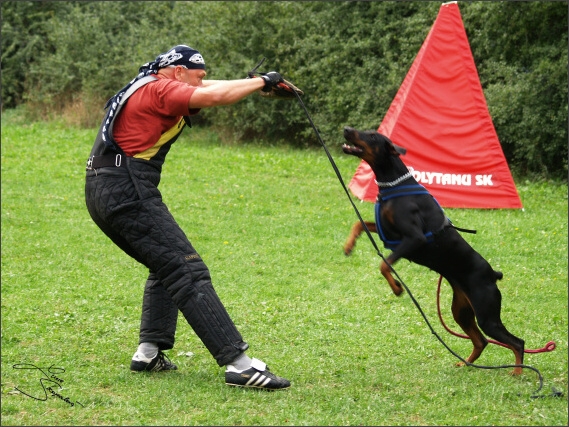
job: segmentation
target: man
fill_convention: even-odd
[[[166,155],[186,124],[190,125],[189,116],[197,114],[201,109],[234,103],[260,90],[267,92],[284,80],[278,72],[269,72],[256,78],[222,81],[206,80],[205,62],[198,51],[188,46],[178,45],[141,67],[139,75],[107,102],[108,109],[96,139],[87,164],[85,195],[87,207],[93,220],[108,237],[126,253],[147,267],[149,272],[144,291],[138,348],[131,361],[131,371],[165,371],[178,369],[162,352],[173,347],[179,309],[220,366],[225,366],[225,380],[227,385],[275,390],[290,387],[290,381],[272,374],[263,361],[249,358],[245,351],[248,347],[218,297],[212,285],[209,270],[163,203],[158,187],[161,171]]]

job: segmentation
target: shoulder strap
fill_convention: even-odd
[[[122,106],[131,95],[137,90],[141,87],[152,81],[157,80],[157,78],[152,75],[151,75],[144,77],[134,83],[124,94],[120,100],[118,104]]]
[[[107,102],[106,108],[108,108],[101,129],[101,138],[105,145],[115,151],[120,151],[120,149],[112,137],[112,129],[114,120],[122,107],[133,93],[141,87],[157,79],[154,75],[149,75],[137,80],[129,86],[127,84],[126,90],[118,93]]]

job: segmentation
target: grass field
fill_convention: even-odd
[[[291,389],[274,393],[225,387],[222,371],[180,315],[176,347],[167,353],[180,370],[165,374],[131,374],[128,367],[137,344],[142,288],[148,271],[118,250],[95,226],[84,207],[84,166],[96,131],[75,129],[56,123],[25,123],[14,111],[2,114],[1,170],[2,174],[2,303],[2,425],[568,425],[567,385],[568,281],[567,184],[517,182],[524,210],[444,210],[456,226],[478,230],[464,237],[505,276],[499,285],[503,295],[502,317],[506,327],[526,341],[527,348],[539,348],[552,339],[558,347],[554,352],[526,355],[525,363],[539,369],[544,379],[542,394],[550,394],[552,386],[564,393],[563,397],[530,398],[539,385],[536,373],[528,369],[519,377],[509,376],[510,369],[487,370],[454,366],[458,360],[435,339],[407,294],[396,298],[378,272],[379,258],[364,235],[349,258],[342,254],[342,245],[356,216],[322,150],[299,150],[283,147],[225,145],[205,129],[191,129],[175,144],[165,165],[161,187],[166,202],[211,270],[216,289],[250,347],[248,354],[262,359],[277,373],[291,380]],[[403,260],[395,266],[439,334],[451,348],[465,358],[471,352],[470,342],[445,333],[436,316],[436,274]],[[494,366],[514,363],[512,352],[490,344],[477,363]],[[333,156],[347,183],[359,161],[334,151]],[[442,308],[446,323],[457,330],[450,313],[450,289],[442,286]],[[356,202],[365,219],[373,218],[372,204]]]

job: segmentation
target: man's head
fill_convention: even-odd
[[[139,71],[139,76],[158,73],[169,78],[184,82],[194,86],[202,86],[202,79],[206,76],[205,63],[201,54],[195,49],[186,45],[177,45],[165,53],[158,55],[154,61],[143,65]]]
[[[181,66],[187,69],[198,69],[205,70],[205,63],[203,57],[197,50],[185,45],[177,45],[169,50],[168,52],[158,55],[155,60],[157,70],[158,69],[174,66]]]
[[[187,70],[200,70],[205,71],[205,63],[201,54],[196,50],[186,45],[177,45],[165,53],[158,55],[154,61],[143,64],[139,69],[139,73],[138,78],[151,74],[156,74],[159,70],[176,67],[182,67]]]

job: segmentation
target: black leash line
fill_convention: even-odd
[[[378,247],[371,233],[366,225],[349,192],[346,186],[339,170],[322,138],[313,121],[299,94],[295,90],[294,92],[308,119],[320,143],[324,149],[327,156],[342,186],[359,220],[362,224],[365,231],[377,252],[382,259],[387,262]]]
[[[379,256],[390,268],[393,273],[407,292],[412,301],[420,313],[431,332],[445,348],[467,366],[480,369],[500,369],[521,367],[536,372],[539,380],[539,387],[530,397],[533,399],[547,397],[560,397],[564,394],[552,387],[552,395],[537,395],[543,387],[543,377],[538,369],[529,365],[519,364],[511,365],[489,366],[479,365],[468,362],[449,347],[441,337],[437,334],[420,305],[411,292],[408,287],[391,264],[384,257],[355,204],[346,186],[339,170],[312,119],[300,96],[296,91],[292,90],[306,115],[336,174],[355,212],[374,248]]]

